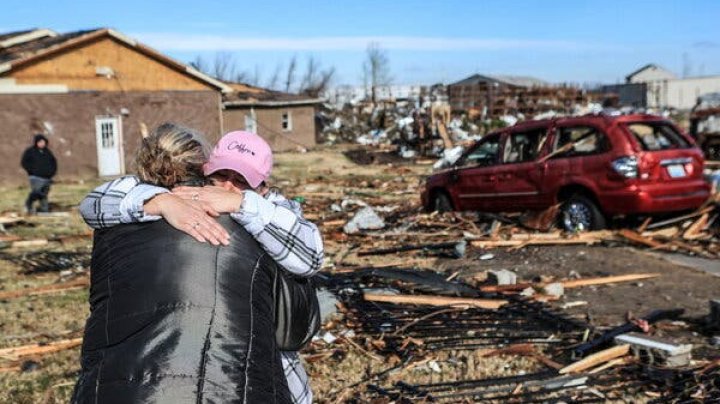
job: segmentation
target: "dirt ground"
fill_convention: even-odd
[[[645,272],[660,273],[660,277],[636,282],[568,290],[562,299],[552,304],[558,307],[569,302],[584,301],[588,303],[568,310],[600,327],[625,323],[627,314],[641,316],[655,309],[684,308],[686,313],[682,320],[690,325],[708,313],[708,299],[720,297],[720,277],[673,263],[642,250],[623,245],[526,247],[519,250],[494,249],[485,251],[471,247],[463,259],[428,257],[420,253],[407,253],[378,257],[358,257],[355,253],[358,247],[379,241],[420,242],[450,237],[444,229],[398,237],[392,233],[373,235],[353,239],[343,235],[338,224],[326,224],[344,217],[327,207],[330,202],[339,204],[345,199],[361,199],[376,207],[381,203],[418,211],[418,189],[422,176],[430,170],[429,165],[413,165],[380,159],[368,159],[375,164],[356,164],[343,154],[347,147],[337,147],[300,154],[280,154],[276,156],[275,182],[291,197],[298,196],[304,198],[308,217],[319,222],[325,236],[328,272],[357,265],[388,265],[393,263],[431,269],[469,280],[473,274],[491,269],[508,269],[516,272],[521,280],[529,280],[540,276],[557,278],[590,277]],[[52,294],[0,300],[0,349],[27,344],[82,336],[83,323],[88,313],[87,290],[81,289]],[[58,353],[24,360],[21,364],[22,370],[8,369],[0,357],[0,403],[68,403],[78,369],[79,347]],[[352,397],[353,385],[368,375],[389,367],[386,358],[378,358],[363,348],[341,343],[329,344],[319,341],[304,352],[317,402],[337,402]],[[471,351],[437,356],[441,373],[431,371],[427,362],[417,363],[389,374],[378,382],[382,384],[400,380],[423,382],[519,374],[539,368],[540,364],[528,358],[504,356],[483,358]],[[71,212],[70,217],[29,219],[28,223],[8,228],[8,232],[28,239],[83,234],[88,231],[77,215],[76,207],[82,196],[96,184],[57,184],[50,195],[56,209]],[[4,249],[0,261],[0,292],[57,283],[60,273],[23,274],[21,266],[7,259],[38,251],[31,249]],[[5,196],[0,203],[0,210],[7,213],[20,210],[25,191],[22,187],[0,189]],[[48,251],[89,251],[90,239],[86,237],[64,242],[52,242],[42,249]],[[686,330],[689,325],[665,326],[669,333],[684,330],[694,342],[706,345],[707,336]],[[395,225],[408,225],[393,212],[387,212],[386,219]],[[719,356],[720,351],[705,346],[704,354]],[[480,255],[492,253],[493,259],[480,260]],[[329,352],[330,356],[316,356],[318,352]]]

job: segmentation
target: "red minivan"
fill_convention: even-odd
[[[649,115],[629,115],[621,116],[589,115],[577,117],[525,122],[485,136],[465,152],[453,167],[433,174],[427,180],[422,195],[423,204],[427,210],[466,210],[490,212],[507,212],[545,209],[561,202],[560,224],[567,231],[603,229],[608,218],[619,215],[644,215],[696,209],[710,197],[710,187],[703,177],[703,155],[691,139],[671,122],[661,117]]]

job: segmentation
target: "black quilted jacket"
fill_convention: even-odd
[[[228,218],[221,218],[221,223],[233,234],[230,247],[217,247],[199,242],[172,228],[164,221],[142,224],[123,225],[96,232],[92,260],[90,301],[91,313],[87,322],[82,350],[82,369],[73,396],[73,403],[290,403],[289,393],[275,340],[274,310],[272,292],[277,267],[246,230]]]

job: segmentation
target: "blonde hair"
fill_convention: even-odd
[[[157,127],[148,137],[144,138],[136,157],[136,165],[138,177],[144,182],[168,188],[177,184],[204,180],[203,165],[207,160],[210,150],[206,140],[202,134],[191,129],[172,123],[164,123]]]

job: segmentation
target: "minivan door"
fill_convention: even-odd
[[[488,199],[494,194],[497,181],[496,169],[500,152],[500,134],[491,134],[479,141],[458,163],[458,167],[454,174],[454,187],[457,191],[459,206],[460,210],[486,210],[488,206]]]
[[[507,135],[504,141],[501,163],[497,169],[497,175],[498,181],[493,198],[488,201],[490,205],[489,209],[497,211],[508,210],[506,211],[535,209],[539,207],[539,196],[542,183],[543,172],[536,160],[545,146],[548,137],[547,126],[543,126],[530,129],[523,129],[516,132],[512,132]]]

